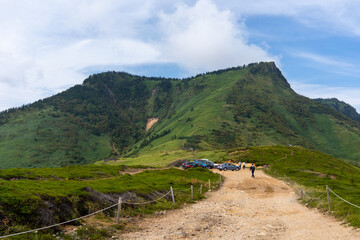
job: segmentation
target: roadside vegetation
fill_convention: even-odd
[[[75,166],[63,168],[47,169],[16,169],[0,170],[0,214],[1,218],[0,227],[1,236],[58,223],[76,218],[117,203],[119,196],[126,202],[148,202],[158,198],[169,192],[171,185],[175,190],[176,204],[172,203],[170,194],[158,202],[141,206],[136,206],[123,204],[122,216],[138,216],[168,209],[174,209],[188,202],[193,202],[204,197],[199,191],[194,191],[194,199],[190,198],[190,193],[180,191],[189,189],[192,184],[196,190],[207,183],[209,179],[214,183],[213,188],[217,187],[219,176],[205,169],[190,169],[185,171],[173,168],[161,170],[155,169],[147,170],[131,175],[125,172],[126,166],[101,166],[91,165],[87,166]],[[54,239],[59,236],[59,227],[34,233],[10,238],[13,239]],[[92,239],[97,234],[102,234],[102,230],[86,226],[78,229],[77,237],[81,234],[89,237],[77,238],[72,235],[63,239]],[[103,217],[113,219],[116,208],[104,212]],[[117,230],[126,223],[122,223],[117,227],[113,221],[112,230]],[[207,187],[203,187],[203,193],[207,191]],[[79,225],[81,221],[73,223]]]

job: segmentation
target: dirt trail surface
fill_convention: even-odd
[[[255,239],[259,240],[272,239],[288,240],[311,239],[342,239],[360,239],[360,229],[356,229],[342,225],[332,217],[323,214],[314,209],[309,209],[297,202],[297,197],[291,188],[283,182],[265,175],[262,171],[255,171],[256,178],[252,179],[249,170],[242,170],[238,172],[225,172],[226,181],[221,189],[207,194],[207,199],[178,210],[170,211],[163,215],[158,215],[140,220],[138,224],[140,231],[121,234],[120,239],[247,239]]]

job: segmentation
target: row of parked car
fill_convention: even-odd
[[[207,159],[193,159],[195,160],[190,160],[182,164],[182,166],[184,169],[198,167],[206,168],[210,169],[215,168],[215,164],[211,161]]]
[[[224,170],[225,171],[230,170],[234,171],[238,171],[242,168],[240,166],[229,163],[216,164],[211,161],[207,159],[201,159],[197,160],[194,160],[188,161],[182,164],[182,167],[185,169],[199,167],[210,169],[216,168],[220,170],[220,171]]]

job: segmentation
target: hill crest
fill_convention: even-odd
[[[360,123],[350,119],[335,110],[295,93],[281,72],[274,63],[270,62],[220,70],[183,79],[151,78],[124,73],[108,72],[89,76],[84,82],[54,96],[19,109],[11,109],[0,114],[0,128],[2,135],[0,142],[0,168],[56,166],[87,163],[116,156],[115,148],[123,156],[135,156],[144,153],[177,149],[214,149],[266,145],[298,145],[322,151],[338,157],[355,160],[360,158],[358,147],[360,143]],[[146,132],[148,118],[158,118],[157,122]]]

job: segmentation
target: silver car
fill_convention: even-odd
[[[222,163],[224,164],[220,164],[218,167],[218,168],[220,171],[225,170],[223,171],[230,170],[235,171],[233,170],[239,171],[240,169],[241,168],[237,165],[236,165],[229,163]]]

